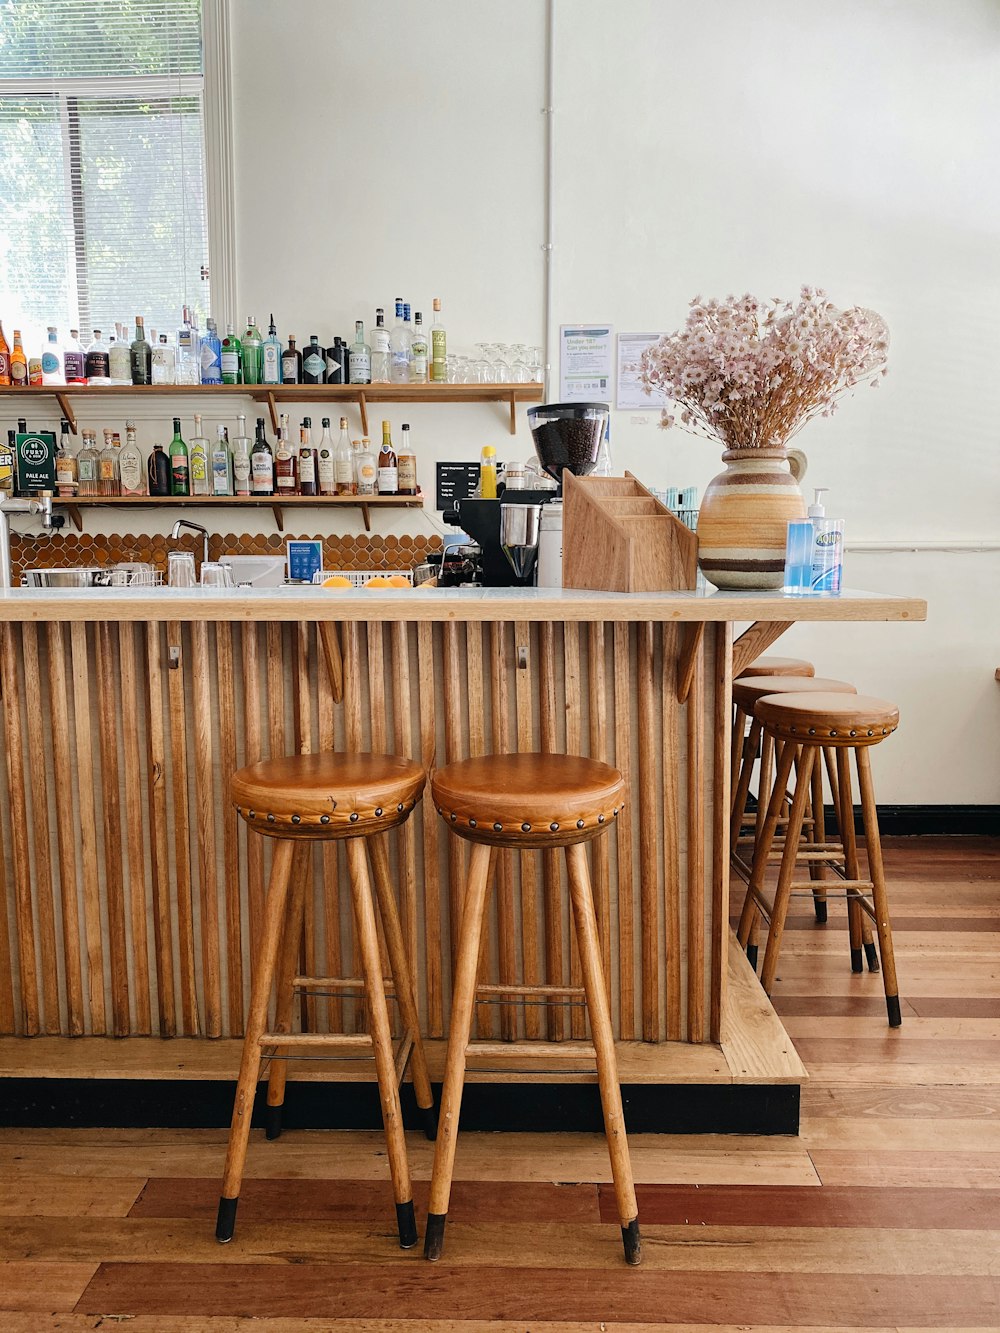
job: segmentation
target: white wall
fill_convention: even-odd
[[[891,374],[879,391],[866,391],[798,438],[810,461],[808,482],[826,485],[853,541],[1000,540],[1000,378],[996,371],[1000,325],[1000,9],[990,0],[770,0],[749,7],[732,0],[555,0],[554,323],[611,320],[622,331],[677,327],[694,294],[795,295],[801,283],[824,285],[837,303],[870,305],[884,314],[893,332]],[[540,342],[543,316],[544,0],[360,5],[342,0],[233,0],[239,317],[275,313],[282,333],[343,333],[400,294],[428,313],[433,295],[443,297],[452,347],[466,350],[479,338]],[[1000,729],[998,555],[928,553],[848,555],[851,585],[928,597],[928,625],[797,627],[774,650],[812,655],[820,669],[901,702],[902,730],[877,752],[880,799],[886,802],[1000,802],[997,744]],[[704,485],[720,467],[717,449],[701,440],[656,430],[656,414],[615,414],[615,461],[656,485]],[[435,458],[474,458],[484,443],[495,443],[502,459],[531,453],[526,428],[512,443],[500,408],[394,409],[393,425],[410,419],[421,451],[420,483],[431,492]],[[434,513],[379,520],[382,530],[409,531],[438,522]]]

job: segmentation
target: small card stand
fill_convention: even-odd
[[[564,532],[563,547],[563,587],[628,593],[695,589],[697,577],[697,536],[628,472],[624,477],[577,477],[566,471],[563,475]]]

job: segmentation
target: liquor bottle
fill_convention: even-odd
[[[142,317],[137,316],[135,320],[135,337],[130,348],[130,359],[131,381],[133,385],[143,386],[151,384],[151,372],[152,350],[146,339],[144,328],[144,321]]]
[[[109,368],[110,384],[120,386],[131,385],[131,362],[129,348],[124,335],[123,326],[116,324],[116,338],[111,339],[109,345]]]
[[[360,442],[355,442],[356,448],[356,464],[357,494],[369,496],[377,494],[377,471],[375,457],[371,449],[368,437],[363,437]]]
[[[401,441],[397,455],[398,479],[398,494],[412,496],[417,495],[416,455],[411,442],[409,425],[405,423],[401,427],[402,432]]]
[[[207,385],[216,385],[222,383],[221,357],[221,342],[218,336],[216,323],[213,318],[208,318],[205,336],[201,340],[201,383]]]
[[[202,415],[194,414],[195,434],[188,444],[190,494],[204,496],[212,493],[212,481],[209,455],[210,445],[208,439],[202,434]]]
[[[428,346],[426,334],[423,328],[421,312],[416,312],[414,318],[414,328],[411,338],[411,363],[410,374],[411,382],[418,383],[426,383],[428,379]]]
[[[395,308],[396,321],[390,335],[390,381],[394,383],[408,383],[410,378],[410,365],[411,351],[409,331],[404,322],[404,301],[396,297]]]
[[[264,418],[259,417],[256,423],[256,436],[251,457],[251,480],[252,494],[269,496],[274,494],[274,457],[270,446],[266,439],[264,431]]]
[[[430,378],[431,382],[442,383],[447,381],[447,337],[445,328],[441,321],[441,302],[439,298],[433,298],[434,321],[430,330],[430,345],[431,349]]]
[[[147,477],[150,496],[165,497],[171,495],[171,463],[161,444],[155,442],[147,463]]]
[[[372,354],[371,359],[371,383],[384,383],[389,382],[390,350],[390,335],[384,324],[384,312],[383,308],[376,308],[376,323],[370,334]]]
[[[221,358],[221,375],[223,384],[239,384],[243,382],[242,346],[240,340],[236,335],[232,324],[227,324],[227,333],[222,343]]]
[[[333,458],[335,486],[337,495],[349,495],[356,492],[355,459],[348,432],[348,422],[346,417],[340,417],[340,436]]]
[[[171,473],[171,482],[170,493],[174,496],[186,496],[190,494],[189,459],[188,447],[181,437],[180,424],[180,418],[174,417],[173,422],[174,435],[169,448],[169,454]]]
[[[276,333],[276,328],[272,312],[270,318],[268,334],[262,346],[261,382],[265,384],[279,384],[281,380],[281,369],[282,347]]]
[[[12,385],[19,387],[25,387],[28,382],[28,365],[22,344],[21,331],[15,329],[13,335],[13,347],[10,357],[10,377]]]
[[[157,343],[153,346],[151,375],[153,384],[173,384],[177,382],[176,369],[176,358],[174,348],[168,344],[167,334],[160,334]]]
[[[246,432],[246,414],[240,413],[237,418],[238,425],[237,433],[232,442],[233,493],[237,496],[249,496],[251,492],[251,458],[252,442]]]
[[[382,443],[378,458],[377,475],[377,489],[379,495],[394,495],[398,493],[398,473],[397,456],[392,446],[389,420],[382,420]]]
[[[371,383],[371,349],[364,337],[364,328],[363,321],[358,320],[356,324],[355,340],[349,351],[349,383],[354,384],[366,384]]]
[[[78,479],[77,459],[72,447],[69,423],[66,419],[62,419],[59,447],[56,456],[56,491],[59,496],[71,497],[77,495]]]
[[[288,346],[283,353],[281,359],[281,383],[286,384],[297,384],[302,382],[302,354],[297,350],[295,336],[289,335]]]
[[[2,323],[0,321],[0,385],[8,386],[11,384],[10,363],[10,349],[3,332]]]
[[[101,496],[120,496],[120,473],[118,453],[114,443],[115,432],[106,427],[103,432],[104,446],[99,455],[98,462],[98,491]]]
[[[317,335],[310,335],[310,342],[303,355],[302,372],[302,383],[307,384],[324,384],[326,366],[325,349],[320,346]]]
[[[126,420],[126,444],[120,449],[118,459],[120,486],[122,496],[140,496],[146,494],[145,470],[143,456],[137,445],[135,421]]]
[[[300,431],[300,444],[298,464],[299,486],[299,493],[304,496],[313,496],[317,495],[316,452],[312,447],[311,438],[311,418],[307,417],[302,420]]]
[[[349,382],[348,362],[349,350],[343,339],[336,335],[333,345],[327,349],[326,367],[328,384],[345,384]]]
[[[100,329],[94,329],[93,334],[93,341],[87,350],[85,358],[85,374],[88,383],[93,384],[107,383],[110,378],[110,349],[102,340]]]
[[[234,493],[233,458],[227,436],[227,428],[220,424],[217,429],[217,440],[211,455],[212,494],[218,496],[230,496]]]
[[[67,384],[80,384],[85,382],[85,352],[79,340],[79,331],[71,328],[69,341],[64,349],[64,373]]]
[[[82,433],[82,447],[77,456],[77,493],[80,497],[99,495],[98,467],[99,453],[96,447],[96,436],[94,431],[85,429]]]
[[[42,379],[43,384],[56,386],[64,384],[62,351],[58,341],[57,329],[50,325],[47,329],[47,341],[43,348],[41,361]]]
[[[28,382],[30,387],[40,387],[43,383],[42,358],[41,353],[28,357],[27,361],[28,369]]]
[[[320,495],[332,495],[337,492],[335,470],[334,448],[330,432],[330,418],[322,418],[322,424],[323,432],[317,453],[317,474],[318,490]],[[346,418],[342,418],[343,424],[346,430]]]
[[[243,382],[247,384],[258,384],[262,382],[262,351],[263,341],[259,330],[256,325],[255,318],[252,316],[248,318],[247,327],[242,339],[242,354]]]
[[[197,384],[202,382],[200,347],[201,340],[189,307],[184,305],[182,315],[182,325],[176,336],[176,382],[180,384]]]
[[[8,430],[8,446],[5,450],[0,446],[0,498],[12,498],[15,493],[16,469],[16,453],[17,455],[15,432]]]
[[[275,490],[278,495],[290,496],[298,493],[298,454],[290,440],[287,413],[280,416],[279,438],[274,457]]]

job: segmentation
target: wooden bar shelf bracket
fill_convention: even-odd
[[[55,394],[62,416],[68,421],[71,432],[75,435],[78,433],[77,428],[77,423],[74,411],[72,405],[66,392],[57,392]]]

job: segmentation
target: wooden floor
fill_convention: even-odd
[[[354,1333],[556,1333],[715,1330],[985,1330],[1000,1326],[1000,845],[983,840],[924,839],[893,843],[887,851],[905,1024],[897,1033],[887,1029],[879,976],[850,974],[842,910],[832,904],[829,925],[817,928],[808,902],[798,904],[786,938],[774,1000],[809,1071],[800,1138],[638,1137],[631,1140],[644,1236],[644,1266],[634,1271],[623,1265],[603,1140],[592,1136],[471,1135],[461,1138],[445,1260],[436,1267],[398,1249],[380,1135],[296,1133],[270,1145],[254,1135],[235,1242],[219,1248],[211,1234],[225,1137],[220,1132],[0,1131],[0,1332],[128,1328],[138,1333],[347,1331]],[[410,1138],[419,1214],[425,1209],[431,1145]]]

